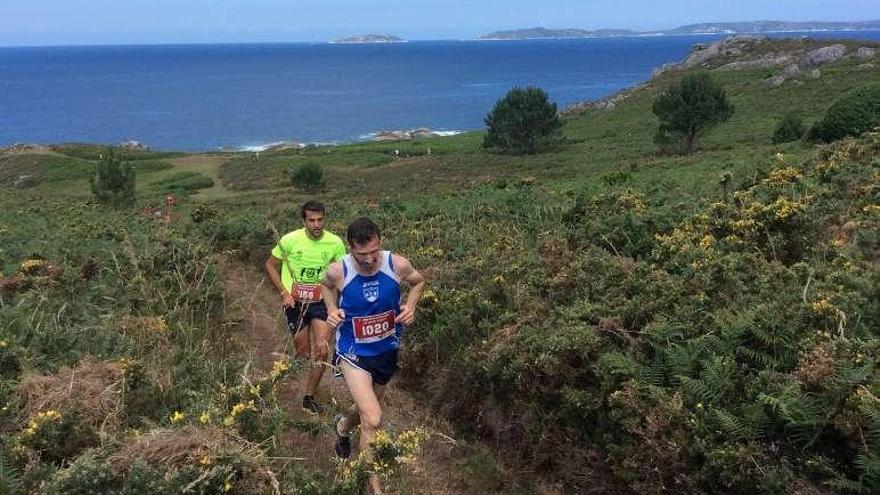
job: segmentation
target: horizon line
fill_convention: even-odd
[[[772,19],[759,19],[742,21],[716,21],[692,22],[674,27],[648,30],[636,30],[629,28],[600,28],[588,29],[571,27],[567,28],[547,28],[543,26],[536,26],[494,30],[468,38],[401,38],[402,41],[390,42],[340,43],[335,41],[348,37],[366,35],[358,34],[322,40],[288,40],[252,41],[163,41],[140,43],[105,43],[95,42],[55,44],[0,44],[0,49],[9,48],[71,48],[94,47],[138,47],[161,46],[193,46],[311,44],[373,44],[378,45],[411,42],[450,41],[524,41],[578,39],[594,39],[590,37],[505,39],[480,38],[489,34],[537,29],[546,29],[552,31],[575,30],[590,32],[614,30],[631,32],[631,34],[596,36],[601,39],[646,36],[690,36],[736,34],[749,34],[799,32],[848,32],[880,30],[880,29],[838,29],[763,31],[759,32],[741,31],[735,33],[715,32],[680,33],[669,34],[664,32],[697,25],[728,24],[767,23],[775,22],[805,24],[815,23],[836,24],[880,23],[880,19],[837,21],[814,20],[810,21],[791,21]]]

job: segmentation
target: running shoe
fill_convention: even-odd
[[[324,408],[317,402],[314,396],[308,395],[304,395],[302,401],[302,410],[308,413],[313,415],[317,415],[323,412]]]
[[[351,454],[351,442],[349,436],[344,436],[340,434],[338,425],[343,418],[343,414],[337,414],[334,419],[334,431],[337,437],[334,448],[336,455],[343,460],[349,458]]]

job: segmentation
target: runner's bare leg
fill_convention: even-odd
[[[370,374],[342,360],[340,367],[351,395],[355,403],[355,409],[361,428],[359,444],[360,450],[367,462],[373,461],[373,453],[370,444],[381,425],[382,413],[379,401],[384,393],[385,387],[374,385]],[[374,494],[381,494],[382,490],[380,481],[377,475],[370,475],[369,484]],[[351,408],[344,421],[344,427],[349,430],[356,425],[352,422]]]
[[[298,332],[294,339],[297,355],[303,357],[309,356],[312,361],[312,366],[307,377],[304,389],[304,395],[314,395],[325,371],[325,365],[328,361],[330,353],[330,343],[332,332],[326,322],[318,319],[313,319],[310,323],[308,327]],[[314,352],[310,352],[312,348],[311,341],[314,341]]]

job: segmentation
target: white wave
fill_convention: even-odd
[[[285,145],[290,145],[303,148],[304,144],[292,141],[277,141],[275,142],[256,144],[235,146],[232,148],[236,151],[245,152],[261,152],[273,147]]]

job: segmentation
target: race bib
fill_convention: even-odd
[[[395,332],[395,313],[392,309],[388,311],[380,314],[361,317],[356,317],[352,318],[355,341],[358,343],[368,343],[380,341],[394,334]]]
[[[294,296],[297,301],[312,303],[321,301],[322,297],[320,286],[320,284],[298,284],[295,285],[294,292]]]

